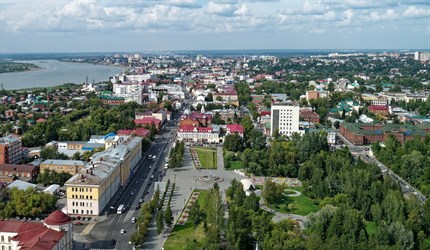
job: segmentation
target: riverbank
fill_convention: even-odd
[[[32,63],[28,63],[10,62],[0,62],[0,74],[9,73],[13,73],[31,71],[43,69],[41,67],[36,65]]]
[[[66,83],[81,84],[88,82],[103,82],[108,81],[111,76],[119,74],[124,71],[124,67],[109,65],[102,65],[96,64],[64,62],[57,60],[30,60],[26,61],[16,61],[12,63],[24,63],[36,65],[40,69],[22,72],[13,72],[0,74],[0,83],[2,83],[4,89],[9,90],[43,88],[48,88],[61,85]]]

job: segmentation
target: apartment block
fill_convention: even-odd
[[[0,164],[17,164],[22,162],[22,143],[19,137],[11,135],[9,135],[0,138]]]
[[[271,107],[271,128],[270,132],[272,136],[276,130],[283,135],[290,136],[294,133],[302,133],[299,129],[299,106],[298,106],[275,105]]]

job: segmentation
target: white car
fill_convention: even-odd
[[[151,179],[155,178],[154,177],[154,175],[151,175]]]
[[[123,234],[125,233],[125,230],[123,229],[121,229],[120,233]]]

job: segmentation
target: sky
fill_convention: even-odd
[[[208,1],[196,0],[5,0],[0,0],[0,53],[53,52],[116,52],[183,50],[266,49],[430,49],[430,0],[237,0],[214,0]]]

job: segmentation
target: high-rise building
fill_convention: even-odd
[[[17,164],[22,162],[22,143],[19,137],[13,135],[9,135],[0,138],[0,164]]]
[[[414,59],[417,60],[422,61],[420,62],[430,61],[430,52],[415,52],[414,55]]]
[[[300,133],[299,128],[299,106],[274,105],[271,108],[271,136],[276,130],[283,135],[290,136],[294,133]]]

